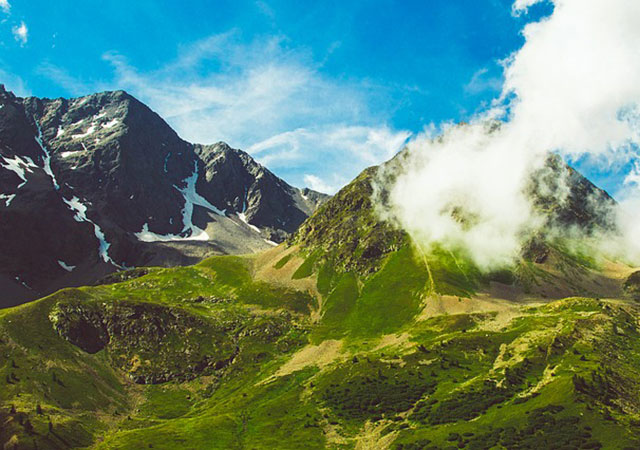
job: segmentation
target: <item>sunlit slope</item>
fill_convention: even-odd
[[[269,255],[271,282],[264,281],[264,267],[255,259],[217,257],[190,268],[149,270],[148,274],[116,284],[62,291],[35,303],[1,312],[2,360],[2,441],[26,447],[51,448],[95,445],[106,448],[203,448],[314,448],[365,445],[423,449],[428,439],[437,449],[451,445],[473,448],[517,442],[539,448],[558,441],[588,448],[614,443],[619,447],[636,446],[635,420],[640,420],[639,387],[635,375],[640,356],[637,306],[632,301],[573,298],[549,303],[533,302],[522,304],[479,296],[464,297],[435,295],[423,257],[409,245],[383,259],[379,271],[364,280],[352,272],[338,273],[318,297],[291,287],[300,284],[301,260],[292,255],[297,249],[280,247]],[[324,281],[312,273],[306,280],[320,287]]]
[[[516,265],[486,274],[462,253],[417,245],[405,233],[378,219],[371,202],[373,171],[366,171],[309,219],[290,242],[253,257],[214,257],[192,267],[170,269],[142,268],[112,276],[99,286],[64,290],[36,302],[0,312],[0,443],[8,448],[251,448],[637,448],[640,444],[640,386],[636,378],[640,357],[639,305],[634,299],[640,289],[637,273],[631,267],[603,259],[566,241],[540,239],[527,246]]]
[[[302,277],[317,272],[319,279],[320,292],[325,292],[339,280],[334,274],[352,273],[365,280],[377,273],[386,256],[404,248],[411,247],[415,258],[430,276],[427,282],[432,293],[467,297],[479,292],[489,292],[495,295],[512,299],[531,296],[545,298],[560,298],[576,295],[600,297],[616,297],[622,295],[620,279],[632,273],[627,266],[607,260],[598,249],[588,244],[583,237],[612,226],[604,215],[613,204],[613,200],[581,175],[555,158],[549,159],[545,175],[556,173],[568,184],[568,193],[561,206],[533,181],[530,187],[531,203],[547,221],[548,225],[523,242],[521,252],[512,264],[488,270],[478,268],[462,248],[453,249],[438,244],[413,242],[409,235],[381,217],[386,206],[386,186],[393,182],[394,174],[401,170],[405,153],[401,153],[381,168],[375,167],[369,168],[316,211],[299,229],[289,242],[299,247],[298,254],[306,261],[295,276]],[[550,226],[583,231],[579,237],[546,233]]]

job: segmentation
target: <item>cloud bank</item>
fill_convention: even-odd
[[[413,140],[408,146],[408,154],[403,173],[396,181],[390,193],[391,214],[417,241],[426,245],[437,241],[449,248],[464,248],[481,267],[489,269],[509,264],[517,257],[523,242],[541,223],[525,192],[533,171],[541,170],[550,152],[555,152],[567,159],[589,157],[609,162],[634,159],[639,138],[640,93],[640,3],[626,0],[551,0],[555,8],[550,16],[525,26],[523,33],[526,40],[522,48],[504,60],[504,82],[500,96],[491,107],[479,114],[464,126],[442,124]],[[627,236],[640,236],[640,223],[634,210],[625,207],[637,203],[638,179],[631,174],[627,183],[628,191],[619,223]],[[517,0],[513,5],[513,14],[523,14],[539,0]],[[566,194],[559,183],[554,183],[554,194],[561,203]],[[626,243],[639,247],[631,238]]]

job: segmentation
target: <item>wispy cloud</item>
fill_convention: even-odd
[[[70,74],[64,69],[48,62],[45,62],[36,69],[38,73],[50,79],[66,90],[70,95],[77,96],[82,96],[97,91],[107,89],[111,86],[107,83],[101,84],[90,84],[82,81]]]
[[[472,76],[469,82],[464,87],[465,92],[474,95],[488,91],[492,91],[496,93],[500,93],[502,86],[502,81],[500,77],[490,75],[488,68],[484,67],[476,71]]]
[[[18,76],[8,72],[6,70],[0,69],[0,83],[4,84],[6,88],[14,93],[19,96],[23,97],[31,95],[31,92],[24,80]],[[4,62],[0,59],[0,66],[5,66]]]
[[[0,0],[0,10],[4,11],[3,12],[8,14],[10,11],[11,7],[9,2],[7,1],[9,0]]]
[[[278,134],[248,147],[248,151],[267,167],[284,170],[289,169],[307,171],[302,178],[302,171],[298,176],[306,185],[320,191],[332,194],[358,174],[364,168],[388,160],[404,146],[411,135],[408,131],[393,130],[387,126],[362,126],[347,124],[328,124],[324,126],[297,129]]]
[[[21,45],[25,45],[27,43],[28,39],[28,29],[24,21],[22,21],[19,26],[17,25],[12,28],[12,32],[16,41],[18,41]]]
[[[308,174],[304,174],[304,181],[306,186],[316,191],[325,193],[329,192],[334,193],[340,186],[331,182],[327,182],[318,177],[314,175]]]
[[[106,53],[103,58],[113,67],[114,78],[96,88],[126,89],[156,110],[187,140],[206,143],[222,140],[251,152],[270,168],[285,176],[289,182],[301,185],[306,173],[326,180],[336,176],[342,183],[347,182],[366,166],[376,164],[393,155],[408,138],[409,132],[393,130],[388,124],[382,108],[377,107],[378,96],[372,95],[372,88],[364,83],[336,80],[323,75],[320,66],[305,49],[292,49],[284,36],[271,36],[243,44],[239,31],[232,31],[210,37],[180,49],[178,58],[155,71],[141,71],[119,52]],[[62,69],[47,64],[40,71],[67,88],[71,94],[86,93],[86,84],[71,77]]]

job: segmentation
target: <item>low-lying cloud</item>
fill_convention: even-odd
[[[534,171],[542,169],[549,153],[554,152],[569,160],[584,157],[607,162],[618,161],[627,162],[637,156],[640,93],[640,3],[623,0],[552,0],[554,11],[550,16],[525,26],[523,33],[526,41],[523,47],[504,61],[504,82],[500,96],[491,106],[464,125],[443,124],[436,127],[436,132],[425,133],[409,143],[407,159],[390,193],[391,214],[417,241],[426,245],[437,242],[450,248],[464,248],[480,266],[488,269],[511,263],[519,253],[523,243],[542,222],[525,191]],[[640,235],[638,178],[631,174],[624,192],[619,192],[623,207],[619,228],[629,237]],[[517,0],[513,5],[514,14],[522,14],[541,0]],[[561,183],[553,183],[553,193],[561,203],[565,194]],[[626,249],[640,246],[627,239]]]

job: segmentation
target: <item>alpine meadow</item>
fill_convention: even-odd
[[[331,1],[317,5],[280,1],[130,3],[112,0],[100,5],[0,0],[0,163],[0,443],[3,449],[453,449],[640,449],[640,2],[633,0]]]

